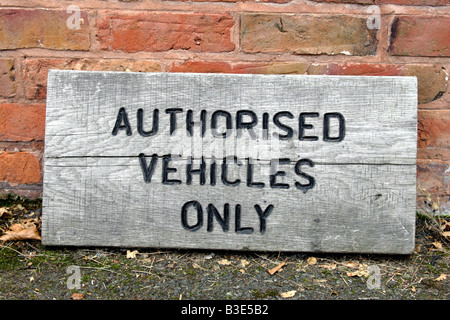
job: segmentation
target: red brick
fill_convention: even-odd
[[[423,159],[450,159],[450,110],[429,111],[421,110],[418,113],[418,158]]]
[[[30,153],[26,152],[2,152],[0,155],[0,182],[6,182],[10,184],[33,184],[41,182],[41,167],[39,159],[34,155]]]
[[[61,50],[89,50],[90,44],[90,36],[88,24],[88,14],[85,12],[80,12],[80,17],[82,22],[79,29],[69,29],[67,26],[67,21],[72,14],[62,10],[26,9],[0,9],[0,49],[37,48],[45,48]]]
[[[426,6],[446,6],[450,5],[450,0],[375,0],[376,5],[377,4],[392,4],[405,5]]]
[[[44,140],[45,132],[45,105],[43,104],[24,105],[16,104],[0,104],[0,141],[23,141]]]
[[[206,73],[233,73],[233,66],[226,62],[204,61],[187,61],[183,63],[174,63],[170,66],[169,70],[172,72],[183,72]]]
[[[357,63],[332,63],[330,64],[315,64],[311,65],[308,69],[308,74],[315,75],[323,74],[326,75],[359,75],[382,76],[395,76],[402,75],[404,68],[402,65],[392,64],[379,64]]]
[[[443,6],[450,5],[450,0],[311,0],[316,2],[337,3],[362,4],[368,5],[371,4],[389,4],[406,5],[410,5],[421,6],[419,5],[428,6]]]
[[[407,65],[393,64],[378,64],[356,63],[332,63],[330,64],[312,64],[308,69],[308,74],[343,75],[360,75],[383,76],[413,76],[417,77],[418,83],[418,100],[420,104],[428,103],[441,97],[447,91],[448,74],[442,65],[436,64],[411,64]]]
[[[388,50],[391,55],[410,56],[446,57],[450,56],[450,17],[428,17],[406,16],[399,16],[394,19],[391,28],[391,34],[390,45]]]
[[[242,18],[241,41],[242,51],[248,53],[287,53],[317,55],[321,54],[334,55],[340,54],[351,55],[376,55],[378,41],[376,37],[376,30],[367,29],[366,19],[357,17],[340,15],[332,16],[317,16],[302,14],[244,14]]]
[[[450,196],[450,161],[430,160],[417,160],[417,184],[419,188],[425,192],[430,194],[432,198],[442,196],[446,196],[448,202],[450,202],[448,197]]]
[[[234,50],[235,45],[231,40],[231,29],[235,22],[229,13],[185,13],[153,12],[131,13],[110,12],[101,15],[98,22],[98,32],[97,37],[101,45],[101,50],[119,50],[125,52],[134,52],[145,51],[156,52],[174,50],[187,50],[195,52],[228,52]]]
[[[37,59],[26,59],[22,66],[25,89],[25,94],[28,99],[45,99],[47,88],[46,84],[48,71],[50,69],[77,70],[104,71],[123,71],[146,72],[154,72],[161,71],[161,67],[159,63],[151,60],[112,59],[75,59],[53,58],[45,58]]]
[[[293,1],[291,0],[182,0],[181,1],[186,2],[254,2],[273,3],[287,3]],[[179,1],[181,0],[164,0],[165,1]]]
[[[15,81],[14,60],[6,58],[4,59],[0,59],[0,97],[14,97],[16,92]]]
[[[242,63],[231,64],[227,62],[203,61],[189,61],[179,64],[172,64],[169,68],[171,72],[189,72],[212,73],[229,73],[252,74],[304,74],[308,66],[304,63],[266,63],[262,62]]]

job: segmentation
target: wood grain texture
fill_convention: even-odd
[[[193,74],[51,71],[49,75],[44,168],[43,222],[42,229],[43,244],[52,245],[107,246],[170,248],[198,248],[273,251],[392,253],[409,254],[414,248],[417,108],[417,89],[415,77],[363,77],[260,75]],[[247,131],[240,137],[233,135],[225,139],[214,139],[209,135],[211,115],[216,110],[226,110],[235,119],[237,110],[251,110],[259,119],[255,129],[258,139],[251,139]],[[264,138],[261,130],[263,113],[269,114],[269,133],[286,133],[272,123],[273,114],[289,110],[295,117],[281,119],[294,130],[292,137],[275,145]],[[340,142],[323,141],[324,114],[337,112],[345,116],[345,138]],[[145,128],[151,128],[154,107],[160,110],[158,133],[147,138],[137,133],[137,109],[144,110]],[[187,159],[205,157],[205,181],[202,186],[199,173],[192,174],[192,184],[187,183]],[[185,135],[187,110],[193,110],[192,119],[198,123],[193,128],[194,134],[200,132],[201,111],[206,110],[206,130],[204,138]],[[315,127],[305,130],[305,135],[318,137],[318,141],[299,141],[299,113],[316,112],[318,116],[305,119]],[[221,181],[223,154],[239,156],[240,165],[229,163],[228,180],[241,180],[234,187]],[[112,134],[120,108],[126,108],[132,133],[129,137],[124,129]],[[228,230],[224,231],[217,217],[208,220],[208,204],[213,205],[223,219],[225,203],[229,206]],[[164,156],[168,154],[180,154],[181,158],[168,164],[174,170],[167,175],[173,180],[180,180],[179,184],[164,184]],[[297,189],[296,182],[306,186],[308,180],[296,171],[296,163],[301,159],[310,159],[315,166],[302,165],[300,170],[314,179],[314,186],[306,190]],[[270,160],[288,157],[276,170],[285,172],[276,176],[276,182],[285,184],[282,189],[272,185]],[[177,128],[182,133],[170,135],[170,115],[164,112],[169,108],[183,108],[177,116]],[[190,201],[195,201],[202,207],[201,222],[193,205],[187,208],[183,227],[183,206]],[[150,183],[144,180],[143,159],[148,167],[155,160]],[[248,157],[254,159],[251,180],[265,185],[249,185]],[[216,172],[216,183],[211,182],[211,171]],[[255,206],[268,214],[263,219]],[[192,168],[200,168],[196,161]]]

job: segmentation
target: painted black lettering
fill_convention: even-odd
[[[265,184],[262,182],[253,182],[253,163],[252,165],[253,160],[250,158],[248,158],[247,161],[247,186],[250,187],[260,188],[264,188]]]
[[[251,227],[241,227],[241,206],[240,204],[236,204],[235,209],[235,232],[241,234],[249,234],[253,233],[254,229]]]
[[[199,169],[194,169],[192,168],[193,164],[193,160],[194,161],[192,157],[188,157],[187,159],[186,170],[186,184],[191,185],[192,183],[192,176],[193,174],[197,174],[199,175],[200,185],[204,185],[206,181],[206,164],[203,156],[202,155]]]
[[[212,135],[217,138],[226,138],[230,133],[231,135],[232,125],[232,117],[230,113],[226,111],[221,110],[217,110],[212,114],[211,119],[211,125]],[[217,133],[217,118],[220,116],[225,117],[226,123],[226,131],[221,133]]]
[[[189,201],[184,204],[181,210],[181,218],[182,226],[186,229],[190,231],[196,231],[202,227],[203,223],[203,211],[202,207],[200,203],[196,201]],[[188,222],[188,212],[190,207],[194,207],[197,213],[197,223],[194,225],[189,225]]]
[[[158,130],[159,116],[159,111],[158,109],[154,109],[153,113],[152,128],[150,131],[145,131],[143,128],[143,122],[144,124],[143,115],[143,110],[144,109],[140,108],[137,111],[137,130],[140,135],[144,137],[148,137],[152,136],[156,134]]]
[[[277,170],[278,165],[287,164],[291,163],[289,158],[283,158],[281,159],[271,159],[270,164],[271,172],[274,172],[269,176],[270,182],[270,187],[273,188],[285,189],[289,189],[289,184],[283,183],[277,183],[276,181],[276,177],[281,176],[285,176],[287,172],[283,171]]]
[[[239,179],[237,179],[233,181],[229,181],[227,177],[228,169],[228,161],[226,156],[225,158],[223,158],[222,166],[221,179],[223,184],[230,186],[236,186],[240,184],[241,180]],[[239,166],[242,164],[238,161],[236,156],[233,156],[233,162]]]
[[[266,113],[263,113],[262,121],[263,129],[262,136],[264,140],[267,140],[269,135],[269,129],[268,131],[269,121],[269,114],[265,112]]]
[[[280,122],[279,118],[284,117],[291,119],[295,118],[294,117],[292,113],[287,111],[283,111],[275,114],[273,118],[273,121],[276,126],[282,130],[286,132],[286,134],[284,134],[274,133],[274,136],[279,138],[281,140],[288,140],[293,137],[294,132],[292,128]]]
[[[312,129],[314,125],[307,123],[305,123],[305,118],[307,117],[314,118],[319,117],[319,113],[315,112],[307,112],[303,113],[300,113],[299,120],[299,140],[304,141],[317,141],[319,138],[316,136],[305,136],[305,129]]]
[[[149,165],[147,167],[146,159],[145,155],[142,153],[139,154],[140,165],[143,173],[145,183],[150,183],[156,166],[157,160],[157,154],[152,154],[152,159]]]
[[[305,173],[301,170],[301,166],[303,165],[307,165],[311,167],[314,167],[314,163],[309,159],[301,159],[296,163],[295,168],[295,173],[300,176],[308,180],[308,183],[304,184],[297,182],[295,182],[295,184],[296,188],[300,190],[304,193],[305,193],[310,189],[314,188],[315,184],[315,178],[306,173]]]
[[[258,216],[260,220],[260,233],[263,234],[265,233],[266,229],[266,221],[268,217],[273,210],[274,207],[271,203],[269,206],[268,205],[264,211],[262,209],[257,203],[254,207],[257,212]]]
[[[127,136],[131,136],[132,135],[132,131],[130,123],[128,117],[127,113],[124,107],[122,107],[121,109],[120,107],[116,120],[115,125],[113,129],[112,134],[113,136],[117,135],[118,131],[121,130],[126,130],[126,134]]]
[[[345,135],[346,128],[345,125],[345,119],[342,114],[337,112],[332,112],[334,113],[325,113],[324,115],[323,132],[323,140],[329,142],[340,142],[344,139]],[[330,118],[337,118],[339,123],[338,137],[330,137]]]
[[[225,233],[229,230],[230,212],[230,206],[227,202],[224,205],[224,209],[223,218],[220,214],[216,207],[212,204],[208,204],[207,208],[208,220],[207,231],[212,233],[213,229],[213,222],[215,218],[216,220],[222,228]]]
[[[242,135],[242,129],[247,129],[252,139],[256,139],[258,137],[257,136],[253,128],[253,127],[257,125],[258,121],[257,115],[252,111],[248,110],[238,110],[236,114],[236,123],[237,137],[241,137]],[[244,121],[244,116],[248,116],[252,119],[249,121]]]
[[[195,122],[193,120],[193,112],[192,110],[188,110],[186,114],[186,129],[189,133],[192,138],[193,134],[193,128],[195,124]],[[201,137],[204,137],[204,135],[206,131],[206,110],[201,110],[200,116],[201,130]]]
[[[217,166],[215,157],[212,157],[210,167],[210,185],[215,186],[216,184],[216,168]]]
[[[171,156],[167,155],[163,156],[162,167],[162,183],[168,185],[172,185],[181,184],[181,180],[175,179],[169,179],[168,177],[169,173],[174,173],[178,171],[176,170],[178,169],[169,167],[169,165],[172,160]]]
[[[171,136],[176,129],[177,125],[176,117],[176,114],[179,113],[183,112],[183,109],[179,108],[168,108],[170,109],[166,109],[165,112],[166,114],[170,114],[170,134]]]

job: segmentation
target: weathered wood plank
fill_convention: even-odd
[[[282,165],[287,175],[278,181],[290,184],[290,189],[256,188],[247,187],[245,165],[233,168],[229,179],[241,179],[239,186],[227,186],[220,182],[213,186],[209,182],[200,186],[198,177],[193,177],[193,184],[161,185],[161,174],[155,175],[151,183],[144,182],[138,158],[87,158],[80,159],[46,159],[46,169],[53,173],[45,181],[45,188],[48,195],[45,200],[44,238],[48,244],[68,244],[142,247],[219,248],[258,250],[328,251],[406,253],[411,251],[414,237],[414,221],[409,213],[415,211],[415,174],[409,166],[387,165],[318,165],[305,171],[316,179],[316,187],[304,193],[293,186],[293,182],[299,179],[288,165]],[[203,207],[203,226],[197,231],[184,230],[181,219],[181,209],[185,203],[193,200],[198,201]],[[222,215],[225,202],[230,204],[230,229],[226,233],[214,219],[214,232],[207,232],[207,215],[206,208],[209,203],[215,205]],[[265,234],[260,234],[260,223],[255,207],[258,203],[264,209],[271,203],[274,207],[267,219]],[[241,227],[253,227],[253,234],[240,234],[235,232],[235,204],[242,204]],[[254,164],[254,182],[269,183],[261,167],[268,171],[268,164]],[[182,180],[185,173],[182,165],[172,165],[180,169],[170,177]],[[197,223],[196,212],[192,207],[189,212],[190,226]]]
[[[415,218],[415,181],[417,88],[415,79],[407,77],[351,77],[170,74],[52,71],[49,76],[45,150],[42,238],[45,245],[60,245],[228,249],[243,250],[355,252],[380,253],[411,253],[414,246]],[[273,132],[288,134],[286,127],[275,124],[274,114],[290,111],[294,117],[279,117],[279,122],[292,128],[292,136],[285,140],[265,138],[263,130],[255,130],[258,139],[251,139],[247,129],[240,138],[236,136],[237,112],[241,110],[250,111],[258,120],[257,124],[247,117],[241,118],[241,124],[260,129],[268,125],[270,137]],[[233,131],[226,139],[211,138],[211,120],[216,110],[227,111],[232,119]],[[142,108],[146,133],[152,128],[152,113],[156,107],[159,111],[159,128],[157,134],[145,137],[138,133],[138,110]],[[188,110],[192,110],[193,130],[198,133],[204,128],[205,136],[186,137]],[[170,117],[176,117],[180,135],[171,134]],[[222,164],[224,155],[237,156],[237,164],[230,160],[225,168]],[[128,126],[119,108],[125,108],[132,133],[127,135]],[[226,116],[222,112],[218,118],[225,124]],[[300,122],[301,114],[306,112],[302,129]],[[179,161],[173,158],[173,154],[181,154]],[[190,168],[189,156],[196,160]],[[200,157],[204,157],[204,167],[200,167]],[[223,127],[217,126],[219,132],[224,132]]]
[[[262,76],[254,75],[193,74],[143,73],[81,72],[51,71],[49,78],[47,108],[46,139],[50,140],[46,145],[46,157],[89,156],[129,156],[138,153],[153,154],[157,149],[160,154],[183,152],[186,157],[192,153],[191,144],[206,151],[216,150],[216,157],[240,154],[244,155],[255,154],[254,158],[266,159],[297,156],[318,158],[325,163],[388,163],[415,164],[416,158],[417,92],[414,79],[407,77],[338,77],[275,75]],[[224,110],[232,114],[233,132],[226,142],[232,146],[230,151],[223,153],[222,140],[211,136],[211,114],[218,110]],[[268,141],[262,138],[262,113],[269,114],[269,135],[287,133],[273,124],[273,115],[284,111],[292,112],[293,118],[283,117],[278,120],[293,129],[293,138],[288,140],[271,139],[276,148],[267,156]],[[344,140],[340,143],[323,142],[323,126],[324,114],[338,111],[345,117],[346,132]],[[254,128],[259,140],[253,140],[245,130],[241,138],[237,138],[234,130],[237,110],[252,110],[258,117],[258,125]],[[159,130],[154,136],[144,137],[137,132],[137,110],[142,108],[146,131],[151,130],[153,110],[159,108]],[[132,132],[128,137],[125,130],[119,130],[116,136],[111,135],[121,107],[126,108]],[[299,113],[318,113],[317,117],[308,114],[304,123],[313,125],[313,129],[305,129],[305,135],[318,137],[318,141],[300,141],[299,139]],[[177,114],[177,131],[170,135],[170,116],[164,110],[178,108],[184,111]],[[193,110],[192,120],[198,123],[193,127],[194,139],[186,135],[186,110]],[[201,110],[206,110],[206,131],[204,139],[199,137]],[[219,125],[225,123],[224,117],[218,117]],[[249,152],[248,144],[253,148]]]

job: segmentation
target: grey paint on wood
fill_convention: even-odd
[[[57,245],[230,249],[237,250],[302,251],[389,253],[411,253],[414,247],[416,178],[417,83],[414,77],[382,77],[195,74],[60,71],[50,70],[48,84],[44,167],[43,217],[42,234],[44,244]],[[251,138],[247,129],[237,138],[235,131],[226,139],[212,139],[210,125],[212,113],[218,110],[229,112],[235,124],[237,110],[252,110],[259,120],[255,128],[256,140]],[[323,141],[324,114],[337,112],[345,117],[345,138],[339,142]],[[262,130],[263,114],[268,113],[269,135],[285,132],[273,124],[272,117],[283,110],[294,114],[293,120],[287,117],[279,118],[293,129],[293,137],[287,140],[265,139]],[[154,136],[144,137],[137,132],[137,111],[143,109],[145,130],[152,128],[152,113],[156,107],[159,111],[159,130]],[[192,184],[187,185],[187,159],[205,157],[205,183],[201,186],[198,174],[192,174]],[[221,182],[222,157],[238,155],[241,165],[229,164],[229,180],[241,179],[235,187]],[[164,154],[180,154],[182,158],[170,162],[169,166],[177,171],[168,173],[169,179],[179,179],[181,184],[169,185],[162,183]],[[308,158],[315,166],[302,165],[300,170],[315,179],[314,187],[302,191],[295,186],[296,182],[306,185],[308,181],[294,170],[298,160]],[[285,183],[288,187],[283,189],[270,187],[271,159],[289,158],[275,169],[286,173],[276,176],[276,183]],[[317,116],[305,117],[305,123],[314,127],[305,129],[304,136],[318,136],[318,141],[299,141],[299,113],[316,112]],[[223,218],[226,202],[230,213],[226,232],[215,217],[209,222],[207,208],[211,203]],[[112,134],[121,107],[126,109],[132,132],[130,136],[122,129]],[[186,211],[185,224],[198,230],[187,230],[182,223],[182,208],[188,201],[197,201],[202,207],[201,223],[193,205]],[[169,108],[180,108],[184,111],[176,114],[177,131],[170,135],[170,114],[164,111]],[[143,159],[148,166],[154,158],[155,164],[151,182],[145,183],[142,165]],[[248,186],[248,158],[252,158],[253,181],[265,184],[260,188]],[[186,110],[192,110],[194,137],[186,135]],[[338,136],[339,123],[330,118],[330,136]],[[202,110],[206,111],[204,137],[200,137]],[[212,185],[210,175],[214,158],[217,183]],[[256,207],[269,214],[261,219]],[[199,168],[199,163],[195,162],[192,167]]]

